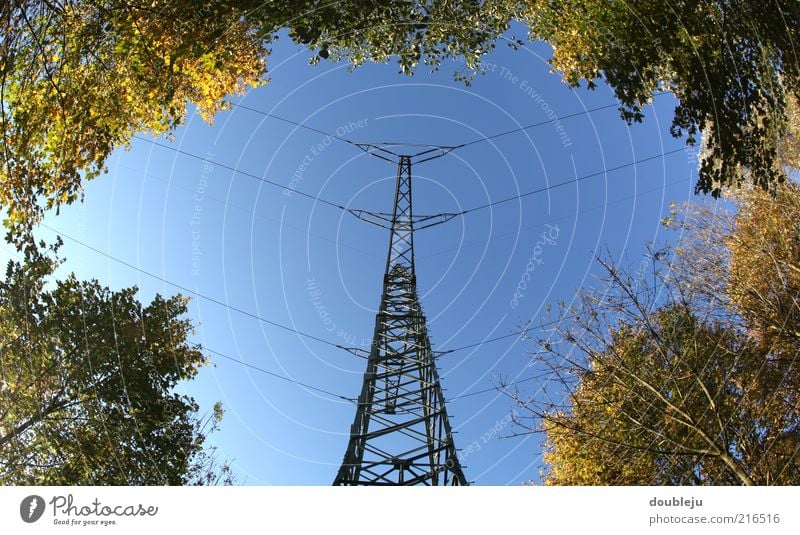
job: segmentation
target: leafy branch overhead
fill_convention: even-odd
[[[724,186],[740,184],[744,170],[753,182],[767,190],[785,178],[778,152],[778,140],[783,138],[789,122],[785,109],[787,98],[800,98],[800,57],[797,46],[800,35],[800,4],[794,0],[778,0],[766,3],[743,0],[664,1],[656,0],[629,2],[622,0],[530,0],[526,14],[532,37],[544,39],[554,47],[553,67],[562,72],[565,81],[575,87],[584,79],[591,88],[599,77],[612,87],[622,106],[623,115],[629,122],[642,120],[642,105],[649,101],[654,90],[670,89],[678,100],[671,131],[675,136],[686,135],[688,144],[695,144],[701,132],[705,146],[697,190],[720,195]]]
[[[530,40],[542,40],[553,46],[552,66],[570,86],[594,88],[601,79],[615,91],[624,120],[636,123],[644,118],[643,106],[650,102],[655,91],[671,90],[678,101],[670,133],[677,137],[685,136],[688,145],[703,143],[697,191],[719,195],[726,186],[739,186],[744,177],[767,190],[785,179],[778,140],[783,139],[793,117],[785,111],[789,100],[800,98],[800,4],[794,0],[761,3],[742,0],[663,1],[589,0],[529,0],[525,2],[507,0],[359,1],[278,0],[252,12],[268,34],[287,27],[291,38],[319,52],[315,59],[347,60],[356,67],[367,61],[384,62],[395,56],[403,73],[412,74],[421,64],[436,69],[447,59],[462,61],[466,69],[455,72],[458,78],[469,82],[499,39],[515,47],[523,43],[508,33],[514,20],[527,24]]]
[[[514,19],[520,18],[524,8],[520,2],[508,0],[471,0],[455,2],[443,0],[424,1],[346,0],[331,2],[315,0],[276,0],[254,10],[251,16],[262,24],[265,32],[273,33],[288,27],[290,38],[318,52],[312,63],[319,59],[346,60],[356,67],[368,61],[383,62],[396,58],[402,72],[411,75],[418,66],[423,65],[437,69],[445,59],[463,60],[468,71],[479,71],[481,58],[495,48],[495,42],[503,36]],[[464,80],[470,80],[469,72],[461,73]],[[522,44],[517,39],[511,39],[511,45]]]
[[[0,88],[2,100],[2,167],[0,171],[0,205],[7,210],[6,228],[17,243],[24,239],[46,209],[75,201],[81,194],[81,182],[99,176],[110,153],[117,147],[126,146],[135,132],[167,133],[184,120],[187,102],[194,103],[207,121],[224,106],[223,98],[264,82],[266,50],[255,26],[244,22],[235,9],[189,0],[149,2],[147,6],[116,0],[55,3],[35,0],[4,2],[0,8]]]
[[[123,0],[75,0],[57,3],[44,0],[18,0],[0,4],[0,122],[2,129],[0,208],[5,209],[8,236],[20,246],[46,211],[81,197],[82,181],[98,177],[113,149],[129,145],[134,132],[167,134],[184,120],[188,103],[194,103],[206,121],[225,106],[224,97],[264,83],[270,44],[283,29],[294,40],[315,51],[313,59],[347,60],[354,66],[397,58],[401,71],[411,75],[421,64],[436,69],[447,59],[464,62],[455,75],[469,83],[499,39],[516,47],[523,42],[508,34],[514,20],[528,24],[531,39],[542,39],[553,46],[552,64],[568,84],[594,87],[600,78],[615,89],[624,119],[639,122],[654,90],[671,89],[679,101],[671,131],[694,145],[702,133],[704,146],[697,190],[716,194],[746,178],[767,189],[784,179],[777,140],[783,138],[790,118],[784,108],[788,99],[800,97],[800,82],[796,42],[800,36],[800,5],[794,0],[778,0],[764,4],[740,0],[669,1],[653,0],[632,3],[621,0],[463,0],[345,0],[334,2],[315,0],[212,0],[155,0],[146,4]]]

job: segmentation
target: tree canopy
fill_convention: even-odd
[[[570,86],[595,88],[598,80],[606,81],[620,101],[622,117],[630,122],[643,120],[643,106],[651,101],[655,91],[670,90],[679,101],[670,132],[677,137],[686,136],[687,144],[698,144],[702,133],[704,145],[697,191],[719,195],[725,186],[738,185],[744,176],[767,190],[786,178],[777,152],[793,117],[786,111],[788,100],[800,97],[800,57],[796,49],[800,38],[800,5],[794,0],[756,3],[745,0],[666,1],[586,0],[533,0],[522,2],[509,0],[427,1],[355,1],[327,2],[304,0],[272,2],[252,14],[270,34],[285,27],[293,39],[319,52],[316,58],[347,59],[354,65],[396,57],[402,72],[410,74],[419,66],[438,68],[445,59],[463,60],[466,69],[456,72],[459,79],[470,80],[481,68],[481,60],[502,38],[515,47],[523,42],[507,33],[513,21],[526,22],[531,40],[542,40],[553,46],[552,66]]]
[[[495,43],[509,28],[512,21],[521,15],[524,6],[515,0],[470,0],[455,2],[440,0],[419,1],[385,0],[345,0],[334,2],[315,0],[276,0],[252,11],[251,17],[261,23],[264,32],[273,34],[283,28],[287,28],[291,39],[319,52],[313,59],[347,60],[357,67],[367,61],[385,62],[395,57],[402,73],[412,74],[417,67],[423,65],[436,70],[445,59],[463,60],[466,68],[458,73],[462,79],[469,80],[480,67],[482,57],[496,47]],[[511,39],[511,44],[518,44],[519,40]]]
[[[516,399],[536,422],[520,421],[529,432],[544,431],[548,467],[543,475],[545,484],[798,484],[800,480],[800,383],[798,373],[800,350],[800,305],[797,268],[800,257],[800,187],[789,181],[774,196],[754,187],[736,193],[738,211],[734,214],[720,213],[715,205],[690,204],[669,222],[683,233],[677,247],[653,252],[653,283],[646,282],[651,276],[633,275],[601,259],[608,286],[581,292],[579,304],[565,313],[553,332],[541,339],[540,365],[550,367],[556,385],[544,386],[543,395]]]
[[[176,391],[177,383],[193,378],[205,360],[199,348],[187,341],[192,328],[185,316],[187,300],[179,296],[166,299],[157,295],[147,306],[136,300],[136,288],[112,291],[95,281],[79,281],[73,275],[53,283],[47,281],[57,264],[49,255],[33,248],[24,262],[9,262],[5,280],[0,282],[0,483],[49,485],[104,484],[121,485],[215,483],[230,477],[228,466],[217,466],[214,451],[203,448],[205,438],[223,415],[219,405],[208,419],[200,418],[195,400]]]
[[[227,2],[207,3],[199,0],[157,1],[143,4],[121,0],[88,0],[64,2],[41,0],[19,0],[0,4],[0,127],[2,131],[2,165],[0,169],[0,206],[8,212],[4,224],[11,238],[19,244],[27,238],[45,210],[80,198],[82,180],[91,180],[103,172],[106,159],[116,147],[126,146],[136,132],[166,133],[184,120],[187,104],[192,102],[207,121],[224,105],[223,98],[264,82],[266,49],[255,25],[247,23],[238,11]]]
[[[156,297],[147,307],[136,300],[136,288],[117,291],[71,276],[49,288],[46,281],[58,263],[33,246],[32,230],[48,210],[81,198],[83,181],[100,176],[113,149],[127,146],[138,131],[167,136],[184,121],[190,104],[210,123],[228,97],[264,83],[270,44],[282,30],[312,51],[312,61],[384,62],[394,58],[406,75],[423,66],[436,70],[447,60],[464,60],[455,75],[468,83],[481,69],[481,61],[501,40],[517,47],[522,41],[508,34],[514,20],[527,24],[529,37],[553,45],[552,66],[569,85],[594,88],[601,79],[616,92],[623,120],[641,121],[654,92],[670,90],[678,101],[670,133],[702,148],[697,191],[733,195],[741,210],[729,219],[701,209],[678,223],[686,238],[671,261],[662,252],[653,262],[658,285],[648,288],[606,263],[613,296],[585,293],[574,322],[560,326],[560,343],[545,342],[544,352],[564,359],[557,368],[568,403],[526,404],[546,424],[550,483],[797,483],[798,414],[796,357],[800,352],[799,188],[785,178],[799,166],[798,100],[800,96],[800,4],[795,0],[756,3],[745,0],[526,0],[344,0],[337,2],[314,0],[153,0],[144,4],[129,0],[18,0],[0,3],[0,204],[9,238],[27,255],[23,263],[12,263],[0,288],[0,342],[3,380],[0,390],[0,481],[50,483],[181,483],[213,480],[202,445],[206,429],[191,398],[175,394],[176,383],[192,377],[203,360],[200,350],[188,343],[185,299]],[[749,182],[766,191],[744,188],[734,195],[727,190]]]
[[[626,121],[641,121],[644,107],[656,90],[671,90],[679,101],[671,131],[694,145],[702,131],[705,146],[697,190],[719,194],[724,186],[741,182],[743,176],[768,190],[785,177],[777,152],[791,118],[785,104],[800,94],[800,68],[795,46],[800,35],[800,6],[795,0],[782,0],[762,5],[743,0],[669,1],[543,0],[391,1],[247,0],[158,0],[144,4],[127,0],[18,0],[0,5],[0,124],[3,142],[0,175],[0,203],[10,238],[21,245],[45,210],[79,199],[82,182],[102,174],[107,156],[117,147],[126,146],[137,131],[164,135],[184,120],[187,104],[194,103],[206,121],[226,106],[224,97],[264,83],[270,44],[282,29],[288,31],[290,38],[314,51],[313,59],[349,60],[353,65],[396,58],[403,73],[412,74],[421,64],[436,69],[447,59],[464,61],[456,76],[468,82],[481,68],[481,61],[502,39],[515,47],[523,42],[508,33],[513,21],[528,23],[530,39],[541,39],[553,45],[552,66],[574,87],[584,80],[590,88],[601,78],[614,89]]]
[[[686,134],[688,143],[695,145],[701,132],[706,149],[702,159],[697,190],[720,195],[723,186],[740,184],[745,168],[754,183],[768,189],[785,178],[777,153],[779,140],[783,138],[790,120],[785,110],[787,99],[800,97],[800,57],[796,49],[800,38],[800,4],[794,0],[779,0],[763,3],[740,0],[669,1],[653,0],[630,2],[623,0],[531,0],[525,13],[532,37],[542,39],[553,45],[552,65],[570,85],[577,86],[584,80],[590,88],[601,78],[611,86],[622,105],[623,116],[630,121],[642,120],[642,105],[650,101],[654,90],[671,90],[678,100],[671,131],[676,137]]]

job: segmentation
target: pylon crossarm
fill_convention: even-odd
[[[348,352],[355,356],[359,358],[366,359],[369,355],[369,351],[362,348],[352,347],[345,347],[344,349]]]
[[[430,216],[426,216],[426,218],[421,221],[423,224],[414,228],[418,231],[422,230],[442,224],[448,222],[460,214],[456,213],[441,213]]]
[[[415,154],[411,155],[411,158],[415,158],[420,156],[424,156],[429,154],[438,152],[438,153],[419,160],[412,162],[417,165],[446,155],[457,148],[460,148],[457,146],[438,146],[427,150],[419,152]]]
[[[348,209],[347,211],[358,219],[385,229],[391,229],[391,220],[381,213],[358,209]]]
[[[412,227],[414,231],[417,231],[432,227],[449,221],[460,214],[456,213],[447,212],[429,215],[416,215],[403,223]],[[384,229],[391,230],[392,220],[392,215],[384,212],[377,212],[361,209],[347,209],[347,212],[361,220]]]
[[[392,163],[397,163],[397,161],[391,158],[379,153],[379,152],[393,156],[400,157],[397,153],[377,145],[362,143],[356,143],[355,145],[366,153],[370,155]]]

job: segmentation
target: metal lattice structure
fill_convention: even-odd
[[[333,485],[468,485],[458,459],[424,315],[417,294],[414,261],[414,230],[451,219],[451,213],[414,218],[412,207],[411,156],[399,156],[393,213],[353,212],[357,217],[390,229],[390,238],[380,307],[376,317],[374,335],[347,449]]]

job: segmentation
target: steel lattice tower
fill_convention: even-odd
[[[424,315],[417,294],[414,260],[414,240],[415,222],[418,229],[449,220],[452,214],[414,217],[412,207],[411,156],[397,155],[398,161],[393,214],[353,211],[357,217],[390,229],[390,237],[380,306],[376,316],[373,340],[367,359],[367,366],[347,449],[333,485],[468,485],[458,459]]]

